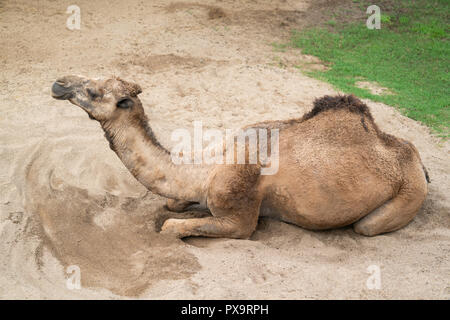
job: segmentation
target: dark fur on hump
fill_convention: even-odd
[[[358,113],[366,117],[373,122],[373,118],[367,105],[353,95],[346,95],[330,96],[326,95],[325,97],[319,98],[314,101],[314,106],[312,110],[303,116],[302,120],[308,120],[312,118],[318,114],[325,111],[332,110],[345,109],[353,113]]]

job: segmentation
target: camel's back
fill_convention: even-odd
[[[332,171],[326,173],[335,173],[341,165],[348,168],[355,166],[354,171],[358,172],[364,170],[372,172],[392,181],[400,179],[402,167],[412,161],[420,160],[417,150],[411,143],[382,132],[376,124],[367,106],[353,96],[345,96],[331,97],[327,96],[316,101],[313,110],[305,115],[298,123],[283,128],[280,133],[280,157],[282,161],[302,163],[308,166],[313,165],[324,169],[328,168]]]
[[[331,227],[326,223],[322,226],[321,221],[334,221],[334,226],[345,225],[357,220],[394,196],[401,184],[404,161],[417,161],[411,144],[381,132],[376,125],[367,107],[359,109],[342,106],[338,108],[325,108],[319,112],[313,111],[297,123],[282,128],[280,132],[279,157],[279,170],[276,175],[263,178],[262,187],[266,189],[268,197],[264,205],[284,210],[287,220],[300,219],[292,222],[311,228]],[[334,219],[330,219],[329,214],[334,215]]]
[[[403,147],[401,141],[391,136],[388,143],[380,133],[373,121],[362,115],[342,110],[331,110],[322,113],[311,119],[290,128],[287,128],[280,133],[280,161],[286,161],[286,165],[300,163],[309,168],[316,168],[315,172],[322,172],[326,176],[339,174],[339,170],[345,170],[347,174],[352,173],[359,174],[363,171],[367,171],[393,181],[400,179],[401,165],[401,159],[409,147],[406,143]]]

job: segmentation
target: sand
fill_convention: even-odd
[[[66,9],[73,1],[1,1],[0,3],[0,238],[0,299],[95,299],[108,298],[179,299],[400,299],[450,299],[450,196],[450,144],[432,135],[428,128],[402,115],[392,107],[366,100],[378,124],[385,131],[414,142],[432,179],[426,202],[415,220],[402,230],[372,238],[357,235],[349,228],[315,233],[271,219],[261,219],[256,232],[249,240],[195,238],[183,240],[161,235],[155,231],[163,218],[173,214],[162,208],[166,200],[149,192],[132,177],[109,147],[98,124],[75,106],[50,98],[50,86],[57,77],[70,73],[96,78],[114,75],[139,83],[144,90],[141,98],[158,139],[170,149],[170,131],[177,128],[192,128],[192,121],[201,120],[205,128],[235,128],[259,121],[298,117],[310,109],[314,98],[337,92],[329,85],[303,75],[295,65],[317,69],[326,68],[318,60],[291,49],[275,50],[271,43],[286,41],[291,28],[301,29],[326,10],[325,1],[205,1],[201,3],[153,1],[76,1],[81,10],[81,30],[68,30]],[[81,289],[67,286],[68,266],[77,266],[81,273]],[[372,264],[380,269],[380,288],[370,289],[367,284]]]

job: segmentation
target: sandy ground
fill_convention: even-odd
[[[191,128],[193,120],[201,120],[207,127],[234,128],[259,121],[298,117],[311,108],[314,98],[337,92],[331,86],[303,75],[294,65],[323,68],[318,61],[292,50],[276,52],[271,43],[285,39],[292,27],[300,29],[316,18],[324,1],[247,1],[206,1],[202,3],[153,1],[24,1],[0,1],[0,194],[0,298],[126,298],[167,299],[172,298],[219,299],[389,298],[450,299],[450,277],[450,176],[449,145],[432,136],[426,127],[401,115],[392,107],[367,101],[378,123],[383,130],[412,141],[418,147],[432,180],[424,207],[412,223],[400,231],[372,238],[357,235],[349,228],[323,232],[313,232],[270,219],[261,219],[257,230],[250,240],[211,239],[198,238],[182,241],[155,233],[155,226],[167,212],[163,207],[164,199],[149,192],[135,181],[109,147],[98,124],[89,120],[84,112],[66,102],[52,100],[49,87],[57,77],[68,74],[80,74],[91,77],[119,76],[138,83],[145,89],[141,96],[155,133],[164,145],[171,147],[170,132],[176,128]],[[81,8],[81,30],[66,29],[66,8],[73,3]],[[80,267],[82,288],[71,290],[66,286],[67,267],[72,265]],[[369,290],[366,284],[370,265],[380,266],[381,289]]]

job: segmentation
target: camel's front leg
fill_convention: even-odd
[[[161,233],[171,233],[181,238],[191,236],[219,237],[234,238],[249,238],[256,228],[258,220],[260,206],[262,201],[262,197],[258,192],[256,186],[260,171],[259,166],[246,164],[248,165],[229,165],[216,168],[212,174],[214,178],[209,186],[207,201],[210,210],[213,216],[211,217],[187,219],[168,219],[163,225],[161,229]]]
[[[161,233],[166,234],[172,234],[180,238],[192,236],[218,237],[231,238],[237,238],[248,239],[256,228],[258,217],[258,212],[246,212],[247,217],[244,219],[240,216],[211,217],[187,219],[174,219],[172,218],[165,221],[161,229]]]

